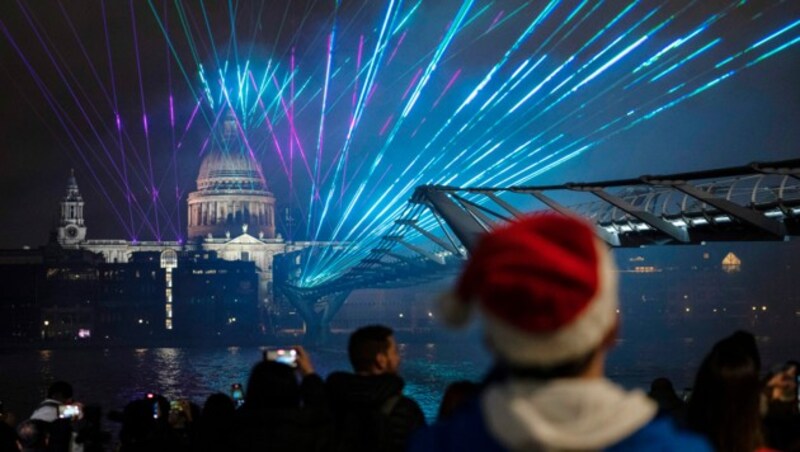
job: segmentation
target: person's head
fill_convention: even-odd
[[[800,375],[800,364],[796,361],[787,361],[784,366],[784,373],[787,379],[787,390],[793,394],[796,398],[800,388],[798,388],[798,375]]]
[[[440,420],[450,417],[480,392],[480,385],[470,381],[463,380],[450,383],[445,390],[438,412],[438,417]]]
[[[212,424],[222,422],[233,418],[236,408],[234,400],[226,394],[222,393],[214,393],[207,398],[202,409],[201,419],[208,424]]]
[[[768,399],[772,401],[795,403],[798,398],[798,372],[800,369],[800,364],[796,361],[787,361],[782,365],[772,370],[767,377],[765,387]]]
[[[29,420],[24,421],[18,425],[16,430],[18,438],[18,444],[21,451],[43,451],[47,449],[48,439],[48,424],[40,420]]]
[[[300,388],[294,370],[288,365],[272,361],[261,361],[253,367],[248,382],[245,397],[245,406],[250,409],[281,408],[297,406],[300,401]]]
[[[168,402],[165,407],[162,400],[167,400],[162,397],[153,394],[149,394],[144,398],[134,400],[130,402],[125,406],[120,419],[122,423],[119,435],[120,442],[124,445],[143,445],[154,439],[157,431],[162,428],[165,423],[169,407]]]
[[[592,226],[577,218],[558,214],[535,214],[498,228],[482,237],[475,248],[453,292],[441,300],[444,320],[454,326],[465,324],[474,305],[484,317],[485,334],[492,352],[500,363],[520,376],[541,379],[584,376],[593,377],[602,375],[605,350],[614,343],[618,322],[617,275],[612,257],[606,245],[596,238]]]
[[[753,336],[748,333],[738,332],[716,343],[699,367],[688,409],[688,427],[706,436],[717,450],[732,451],[752,451],[763,445],[760,414],[760,397],[759,366],[760,360]]]
[[[661,377],[654,379],[651,383],[650,394],[662,393],[666,393],[675,394],[675,390],[672,381],[665,377]]]
[[[68,383],[64,381],[56,381],[49,386],[47,393],[47,398],[51,399],[56,400],[62,403],[67,403],[71,401],[73,396],[73,390],[72,386]]]
[[[395,374],[399,371],[400,359],[392,329],[381,325],[372,325],[360,328],[351,334],[348,345],[348,356],[354,371],[359,374],[378,375],[387,373]]]
[[[677,394],[671,381],[668,378],[660,377],[653,380],[651,383],[650,391],[648,392],[648,396],[659,404],[661,408],[677,405],[683,405],[683,402]]]

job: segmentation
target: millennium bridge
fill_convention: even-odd
[[[395,288],[415,285],[455,275],[476,244],[480,236],[498,225],[535,212],[550,211],[582,217],[593,224],[597,235],[611,247],[638,247],[658,245],[687,245],[718,241],[783,241],[800,234],[800,159],[753,163],[743,166],[667,175],[645,175],[631,179],[538,186],[462,187],[427,185],[416,189],[399,217],[368,255],[336,279],[314,287],[297,287],[289,280],[275,288],[288,298],[302,316],[307,326],[306,340],[313,343],[324,340],[331,320],[352,290],[371,288]]]

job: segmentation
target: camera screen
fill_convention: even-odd
[[[58,410],[59,412],[59,418],[71,418],[76,417],[80,415],[80,409],[79,405],[61,405]]]
[[[231,385],[231,396],[235,403],[237,408],[244,404],[244,394],[242,386],[240,383],[235,383]]]
[[[296,367],[297,351],[293,349],[279,349],[275,350],[267,350],[266,355],[267,360],[276,362],[288,365],[292,367]]]

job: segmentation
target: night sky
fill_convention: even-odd
[[[380,198],[381,190],[405,187],[402,171],[537,16],[543,8],[520,2],[473,2],[461,30],[444,51],[403,125],[398,122],[452,24],[458,21],[461,2],[406,1],[400,9],[375,81],[377,86],[356,132],[337,186],[339,152],[345,145],[349,118],[367,77],[367,61],[374,49],[390,2],[344,1],[337,9],[333,1],[250,1],[230,2],[205,1],[205,11],[192,1],[178,10],[173,2],[98,0],[55,2],[9,0],[0,3],[0,118],[0,248],[42,245],[54,223],[70,167],[75,169],[85,202],[89,238],[152,238],[157,215],[162,239],[173,240],[185,225],[185,195],[193,189],[203,146],[218,111],[203,103],[194,123],[184,132],[203,93],[196,62],[202,63],[208,74],[215,74],[225,60],[250,63],[256,77],[265,72],[266,62],[277,66],[275,84],[285,84],[295,49],[298,91],[307,80],[306,91],[297,96],[295,120],[309,159],[307,170],[298,158],[288,173],[263,122],[253,126],[254,153],[281,208],[292,208],[316,230],[328,191],[335,192],[320,238],[332,238],[339,222],[345,231],[354,221],[342,219],[362,180],[366,186],[352,210],[363,213]],[[508,152],[540,133],[560,133],[579,144],[583,134],[596,141],[583,153],[524,183],[531,184],[614,179],[646,174],[662,174],[800,157],[800,44],[793,44],[748,67],[756,58],[800,36],[800,25],[729,63],[737,71],[714,86],[630,127],[625,126],[649,111],[726,73],[714,65],[800,19],[800,1],[757,1],[738,6],[728,1],[639,3],[582,53],[575,52],[621,12],[621,6],[583,7],[566,27],[559,28],[581,1],[559,3],[474,100],[480,106],[526,60],[548,56],[497,111],[505,111],[543,80],[548,90],[640,22],[645,21],[573,80],[580,80],[663,21],[673,19],[561,103],[545,110],[556,94],[538,104],[535,97],[506,119],[490,139],[506,139],[497,152]],[[453,184],[481,177],[495,157],[472,167],[459,149],[480,149],[493,112],[453,141],[447,159],[466,159]],[[725,10],[725,15],[691,41],[657,60],[648,79],[623,89],[641,74],[632,72],[661,49]],[[282,151],[287,153],[292,139],[279,102],[269,109]],[[327,104],[323,107],[328,49],[333,26],[335,30]],[[126,159],[122,160],[114,112],[122,118]],[[688,61],[656,82],[646,81],[684,59]],[[575,59],[551,80],[545,78],[574,53]],[[607,137],[592,131],[618,117]],[[152,210],[153,186],[157,189],[161,204],[158,215]],[[128,210],[125,194],[128,189],[139,205]],[[175,126],[170,125],[169,95],[173,95]],[[124,166],[129,178],[128,188],[119,182]],[[422,181],[436,180],[438,174],[421,172]],[[533,156],[511,162],[523,168]],[[473,114],[471,104],[456,120]],[[143,110],[147,114],[148,132],[142,127]],[[399,132],[392,142],[388,137],[395,126]],[[364,43],[362,59],[358,59],[360,38]],[[706,43],[713,47],[692,57]],[[312,186],[318,193],[309,208]],[[320,111],[327,115],[321,132]],[[544,109],[543,117],[526,125]]]

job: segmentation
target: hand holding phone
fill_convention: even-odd
[[[68,419],[72,420],[80,418],[82,414],[82,410],[80,404],[66,404],[64,405],[59,405],[58,410],[58,417],[61,419]]]
[[[297,353],[297,357],[296,361],[298,370],[303,377],[310,375],[315,373],[315,371],[309,355],[302,346],[296,346],[295,349]]]
[[[240,383],[235,383],[231,385],[231,396],[234,401],[235,405],[237,408],[241,407],[244,403],[244,394],[242,386]]]
[[[297,350],[292,348],[288,349],[272,349],[264,351],[264,358],[268,361],[272,361],[288,365],[293,368],[297,367]]]
[[[184,411],[184,408],[180,400],[172,400],[170,403],[170,411],[179,413]]]

